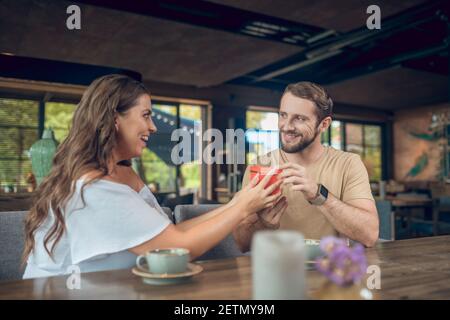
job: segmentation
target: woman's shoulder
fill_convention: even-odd
[[[107,196],[108,194],[112,195],[117,196],[121,194],[128,196],[133,193],[131,187],[125,184],[116,181],[106,176],[99,175],[95,172],[91,172],[86,174],[85,174],[75,181],[76,187],[76,191],[81,192],[85,195],[99,196],[101,193],[101,196]]]
[[[76,186],[74,193],[68,202],[66,208],[66,213],[78,211],[76,212],[82,211],[86,213],[96,213],[96,215],[100,215],[105,212],[118,211],[126,211],[131,207],[141,203],[139,195],[126,185],[108,180],[102,179],[87,181],[80,178],[75,182]]]

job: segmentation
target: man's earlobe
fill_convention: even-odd
[[[329,128],[331,124],[332,120],[330,117],[327,117],[323,123],[322,122],[323,127],[325,130]]]

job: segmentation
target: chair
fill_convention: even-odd
[[[392,211],[392,205],[390,201],[384,200],[376,200],[376,207],[378,212],[379,220],[379,238],[380,242],[388,240],[395,240],[395,219],[394,215]]]
[[[411,223],[413,232],[415,236],[433,236],[445,234],[450,234],[450,226],[448,216],[450,213],[450,196],[441,195],[433,198],[432,207],[432,218],[425,219],[421,219],[413,218]]]
[[[244,255],[239,249],[236,244],[232,235],[230,234],[216,246],[201,256],[196,259],[199,260],[209,260],[229,258],[236,257]],[[220,205],[177,205],[174,212],[175,222],[178,223],[201,215],[205,213],[220,207]]]
[[[178,196],[171,198],[167,197],[162,203],[161,206],[169,207],[173,212],[175,208],[178,205],[183,205],[192,204],[194,199],[194,194],[190,193],[192,194],[189,194]]]
[[[175,223],[174,215],[173,214],[172,210],[168,207],[161,207],[164,212],[173,223]]]
[[[23,271],[21,268],[21,259],[24,247],[24,220],[28,211],[10,211],[8,212],[0,212],[0,280],[16,280],[22,278]]]
[[[210,205],[211,204],[215,204],[213,205],[221,204],[218,201],[200,197],[199,199],[198,197],[198,204],[202,205],[206,204]]]
[[[450,214],[450,196],[440,196],[440,197],[433,199],[433,234],[438,235],[441,233],[446,234],[450,232],[450,229],[448,221],[446,221],[448,217],[446,215]]]
[[[168,198],[173,197],[175,197],[176,194],[173,192],[154,192],[153,194],[157,200],[158,203],[161,204]]]

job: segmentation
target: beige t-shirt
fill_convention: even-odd
[[[367,199],[374,200],[371,192],[367,170],[364,165],[359,155],[352,153],[337,150],[331,147],[325,147],[325,151],[315,163],[306,167],[309,177],[322,184],[336,197],[344,202],[357,199]],[[310,204],[305,198],[301,191],[292,191],[289,185],[282,187],[282,194],[287,197],[288,206],[280,222],[280,229],[296,230],[300,232],[308,239],[318,239],[328,235],[339,235],[332,225],[316,206]],[[272,166],[277,166],[287,162],[285,155],[279,148],[257,159],[257,164]],[[243,179],[243,185],[247,185],[249,180],[249,168],[248,166]]]

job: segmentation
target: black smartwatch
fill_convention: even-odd
[[[318,184],[318,188],[316,196],[314,199],[309,201],[310,204],[319,206],[320,205],[324,204],[327,199],[328,195],[328,191],[326,187],[321,184]]]

